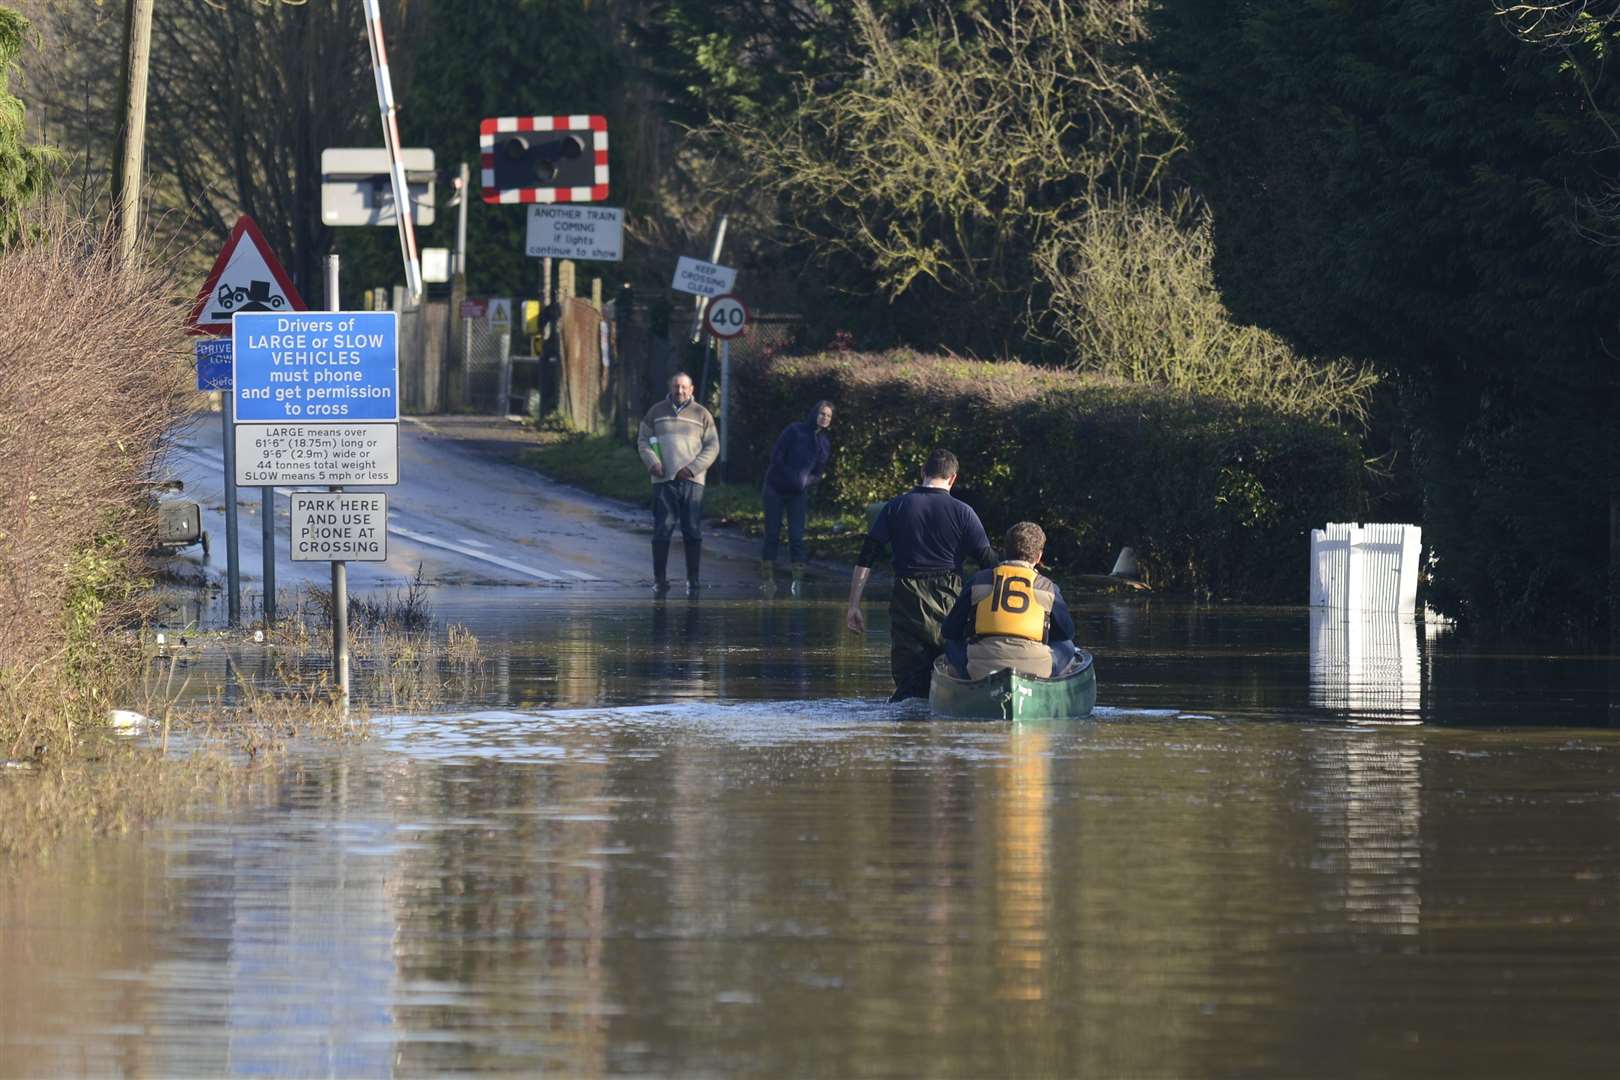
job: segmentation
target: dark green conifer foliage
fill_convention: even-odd
[[[12,10],[0,6],[0,246],[10,243],[22,229],[25,209],[43,190],[49,178],[50,164],[54,156],[47,147],[29,145],[26,140],[24,103],[9,90],[9,75],[27,41],[30,30],[27,20]]]
[[[1424,506],[1425,538],[1437,553],[1435,602],[1500,626],[1592,628],[1608,613],[1608,512],[1615,471],[1615,376],[1620,248],[1610,199],[1620,174],[1620,86],[1590,52],[1549,53],[1516,40],[1486,6],[1470,0],[1163,0],[1154,17],[1154,59],[1172,71],[1198,181],[1215,210],[1217,282],[1236,317],[1271,328],[1313,353],[1364,355],[1395,376],[1410,409]]]

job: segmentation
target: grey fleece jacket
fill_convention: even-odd
[[[663,475],[651,477],[653,484],[670,482],[682,467],[690,468],[694,483],[704,485],[707,470],[719,456],[719,440],[715,421],[707,409],[693,400],[677,411],[666,396],[649,409],[639,426],[637,445],[640,456],[649,470],[654,462],[662,463]],[[656,452],[649,441],[655,437],[659,440]]]

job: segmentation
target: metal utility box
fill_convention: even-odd
[[[199,504],[193,501],[176,499],[160,502],[158,508],[158,543],[168,546],[184,546],[201,541],[203,536]]]

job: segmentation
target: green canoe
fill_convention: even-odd
[[[1087,651],[1079,650],[1076,659],[1060,677],[1047,679],[1024,675],[1006,668],[980,680],[964,680],[950,673],[947,662],[943,657],[937,661],[932,676],[929,701],[932,712],[936,718],[959,720],[1029,720],[1082,719],[1089,716],[1096,702],[1097,690],[1093,658]]]

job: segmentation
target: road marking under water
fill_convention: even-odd
[[[388,532],[425,545],[453,551],[474,559],[487,562],[547,581],[562,581],[561,576],[497,556],[487,552],[480,552],[457,543],[400,527],[390,522]]]
[[[399,526],[393,522],[391,513],[388,528],[390,533],[425,545],[451,551],[480,562],[488,563],[545,581],[563,582],[565,577],[588,582],[601,581],[599,577],[583,572],[559,567],[560,573],[553,573],[507,559],[483,549],[489,546],[466,537],[456,541],[446,540]],[[175,448],[197,461],[223,473],[223,458],[217,458],[195,447],[180,446]],[[276,486],[275,493],[289,498],[294,489]]]

